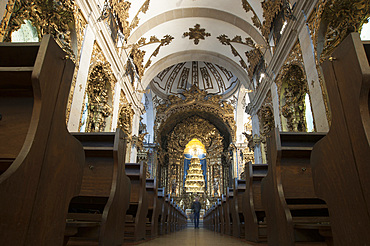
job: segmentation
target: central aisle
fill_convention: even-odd
[[[202,228],[199,229],[189,228],[184,229],[184,230],[166,235],[160,236],[153,240],[139,244],[141,246],[143,245],[160,246],[166,245],[171,246],[223,246],[227,246],[231,245],[235,246],[239,245],[248,246],[256,245],[263,246],[267,244],[249,244],[239,239],[229,236],[222,235]]]

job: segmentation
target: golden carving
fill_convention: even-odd
[[[292,65],[287,72],[283,77],[283,83],[287,85],[284,89],[283,96],[281,104],[281,112],[283,116],[287,119],[287,126],[290,131],[299,132],[306,132],[305,106],[305,96],[307,92],[307,82],[304,77],[302,69],[296,65]]]
[[[190,142],[194,142],[194,139],[197,139],[199,143],[207,152],[207,170],[212,169],[211,173],[207,172],[208,187],[207,191],[210,195],[213,191],[210,189],[213,187],[214,179],[222,179],[221,168],[222,170],[221,159],[224,147],[223,138],[216,127],[208,121],[197,116],[192,116],[179,123],[174,127],[173,131],[168,134],[167,143],[167,149],[168,161],[167,163],[170,173],[167,177],[168,184],[178,184],[182,183],[184,172],[183,168],[179,166],[182,164],[184,159],[184,154]],[[183,192],[174,187],[178,194]]]
[[[257,114],[259,118],[260,126],[260,141],[264,143],[266,143],[266,139],[268,135],[273,128],[275,123],[274,121],[273,108],[272,102],[271,91],[269,91],[261,107],[258,111]],[[255,143],[258,143],[257,139]]]
[[[320,60],[322,61],[328,58],[338,45],[347,37],[349,33],[354,32],[359,32],[362,26],[367,20],[370,16],[370,1],[366,0],[334,0],[330,1],[327,1],[323,14],[322,19],[328,22],[325,38],[324,48]]]
[[[272,24],[277,14],[281,11],[283,4],[283,0],[264,0],[262,3],[263,15],[264,19],[262,29],[262,35],[266,38],[264,39],[268,40],[271,29]]]
[[[291,66],[291,65],[295,65],[299,66],[304,72],[304,63],[301,49],[300,44],[298,41],[292,49],[288,57],[285,61],[283,67],[280,69],[279,74],[275,82],[278,88],[278,93],[280,98],[281,89],[282,85],[282,80],[283,76],[287,73]],[[306,75],[304,73],[304,79],[306,79]]]
[[[15,0],[8,0],[8,3],[7,3],[4,16],[0,16],[2,19],[0,23],[0,41],[3,41],[4,39],[5,33],[6,35],[8,25],[13,12],[13,9],[15,5]]]
[[[238,56],[240,60],[239,59],[240,64],[244,69],[248,70],[248,74],[249,72],[248,67],[243,58],[239,53],[234,47],[232,44],[233,43],[237,43],[245,45],[250,47],[255,48],[255,45],[253,41],[250,37],[246,38],[245,37],[245,41],[242,40],[241,36],[236,36],[232,39],[229,39],[227,35],[223,34],[217,37],[217,39],[224,45],[229,45],[232,53],[235,57]]]
[[[317,4],[314,12],[309,19],[308,24],[313,42],[316,65],[318,73],[320,86],[322,91],[327,118],[330,126],[331,122],[331,115],[328,104],[328,99],[326,89],[321,72],[320,63],[329,57],[332,52],[350,32],[355,31],[359,32],[364,22],[366,22],[370,15],[370,2],[367,0],[320,0]],[[319,33],[320,29],[324,31],[324,41],[322,50],[318,51]]]
[[[140,13],[146,13],[149,7],[150,0],[146,0],[141,7],[135,16],[130,25],[127,20],[129,17],[129,10],[131,6],[131,3],[127,1],[121,0],[111,0],[113,10],[117,15],[122,27],[122,32],[125,37],[126,42],[128,38],[129,37],[131,32],[134,28],[138,26],[139,22],[140,19],[138,17]]]
[[[280,100],[281,113],[287,120],[287,126],[290,131],[306,131],[305,110],[305,94],[308,93],[308,85],[304,68],[304,64],[303,59],[301,48],[299,42],[297,42],[290,53],[289,57],[286,60],[277,77],[276,82],[278,89],[278,93]]]
[[[200,26],[201,25],[197,24],[193,27],[195,28],[189,28],[189,32],[185,32],[183,33],[183,37],[188,37],[189,35],[189,40],[194,39],[194,44],[197,45],[199,44],[200,39],[203,40],[205,40],[205,37],[207,37],[211,36],[211,34],[206,32],[204,28],[200,28]]]
[[[88,114],[86,130],[87,132],[94,131],[104,131],[111,128],[110,125],[107,129],[106,122],[107,118],[110,117],[113,110],[112,107],[112,100],[114,97],[114,88],[117,81],[110,66],[97,42],[95,42],[93,48],[89,71],[89,75],[87,83],[85,97],[88,96]],[[84,108],[84,102],[83,104],[81,114],[81,120]],[[80,120],[79,129],[81,129],[82,123]]]
[[[261,49],[256,48],[251,50],[245,53],[248,59],[248,64],[249,62],[248,70],[247,68],[249,78],[252,79],[254,73],[256,68],[260,62],[262,58],[262,54],[260,50]]]
[[[11,33],[19,29],[25,20],[29,20],[36,29],[40,40],[44,34],[52,34],[59,45],[68,53],[73,57],[74,56],[71,44],[71,26],[73,26],[74,20],[73,10],[74,6],[74,1],[70,0],[60,0],[50,1],[36,0],[32,1],[24,0],[15,1],[12,14],[7,26],[6,24],[6,20],[2,23],[4,30],[2,31],[3,41],[7,42],[11,41]],[[9,9],[12,7],[9,4]]]
[[[135,44],[131,45],[125,48],[132,47],[131,51],[131,55],[139,76],[141,78],[144,74],[145,69],[149,67],[151,64],[151,60],[154,55],[155,58],[158,54],[161,47],[165,46],[170,44],[174,38],[170,35],[166,35],[160,40],[155,36],[151,36],[149,42],[146,42],[146,38],[142,38]],[[159,43],[159,44],[152,54],[150,56],[148,60],[145,65],[145,67],[143,64],[144,60],[144,56],[146,52],[139,49],[140,48],[147,45],[151,44],[155,44],[153,43]],[[126,68],[130,67],[126,64]]]
[[[253,13],[253,17],[251,18],[253,22],[253,23],[257,28],[261,30],[262,29],[262,25],[256,13],[251,6],[248,1],[249,0],[242,0],[242,5],[244,9],[247,13],[250,11],[254,12]]]
[[[110,70],[110,64],[96,64],[92,69],[89,75],[87,91],[89,100],[88,103],[88,117],[86,129],[86,132],[102,132],[106,130],[106,118],[112,114],[112,107],[111,102],[109,103],[110,96],[112,91],[109,87],[110,75],[108,71]]]
[[[236,124],[234,118],[234,107],[227,103],[228,102],[221,101],[221,96],[217,95],[212,96],[210,95],[207,96],[207,92],[199,89],[199,88],[193,85],[190,90],[183,92],[184,100],[178,97],[173,95],[169,96],[167,103],[162,104],[158,105],[156,109],[157,111],[154,129],[157,137],[162,130],[163,124],[169,117],[177,113],[183,113],[187,111],[192,111],[196,110],[209,112],[213,114],[219,118],[223,120],[229,131],[234,141],[235,140]]]
[[[119,114],[117,126],[119,128],[127,135],[128,139],[132,138],[131,133],[132,135],[132,123],[134,112],[131,106],[131,103],[129,103],[124,94],[122,90],[120,96],[119,110]]]

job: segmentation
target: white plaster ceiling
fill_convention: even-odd
[[[146,0],[132,0],[128,20],[130,23],[135,16],[138,16],[139,22],[138,26],[132,30],[129,37],[127,37],[127,49],[141,38],[145,38],[148,42],[151,36],[156,36],[159,40],[166,35],[170,35],[174,38],[169,45],[161,47],[157,56],[151,56],[154,50],[158,47],[158,43],[143,46],[139,49],[146,52],[144,58],[143,66],[149,61],[149,57],[151,61],[150,66],[146,68],[142,80],[143,87],[147,87],[154,77],[164,69],[170,66],[175,65],[181,62],[204,61],[211,62],[223,66],[234,74],[246,88],[250,87],[246,69],[240,67],[240,60],[241,58],[248,64],[248,59],[244,53],[252,48],[243,44],[231,43],[241,57],[235,56],[233,54],[230,46],[221,44],[217,37],[224,34],[230,39],[240,35],[243,41],[247,38],[253,39],[254,44],[264,47],[268,47],[259,29],[255,27],[251,18],[256,14],[262,24],[263,23],[261,0],[247,0],[254,11],[246,12],[243,8],[241,0],[150,0],[148,9],[146,13],[138,12]],[[185,32],[189,32],[189,28],[194,28],[196,24],[200,24],[200,28],[204,28],[206,33],[212,34],[204,40],[201,39],[198,44],[183,35]],[[272,57],[268,49],[265,55],[266,60]]]

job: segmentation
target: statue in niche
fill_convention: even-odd
[[[215,178],[214,181],[214,187],[213,185],[214,191],[214,196],[219,196],[219,191],[218,193],[219,189],[219,183],[217,178]]]
[[[176,181],[175,179],[172,180],[171,189],[171,195],[174,195],[172,194],[176,195],[176,190],[177,186]]]

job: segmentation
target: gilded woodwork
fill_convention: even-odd
[[[307,80],[304,68],[304,64],[303,59],[301,48],[299,42],[297,42],[290,53],[289,57],[285,60],[284,64],[279,73],[275,82],[276,82],[278,90],[278,94],[280,99],[280,108],[282,116],[286,117],[287,123],[287,128],[291,131],[306,131],[305,108],[305,97],[306,93],[309,93]]]
[[[347,37],[349,33],[354,32],[359,32],[364,24],[370,16],[370,2],[367,0],[333,0],[331,1],[327,1],[325,8],[322,14],[322,18],[328,23],[325,38],[324,48],[320,58],[321,61],[326,60],[331,54],[338,45]]]
[[[242,5],[244,10],[248,13],[250,11],[251,11],[253,12],[253,16],[251,17],[252,21],[255,26],[256,27],[260,30],[261,30],[263,26],[262,26],[261,22],[258,17],[256,13],[251,6],[248,1],[249,0],[242,0]]]
[[[267,41],[269,38],[269,36],[273,22],[278,13],[280,12],[283,6],[283,0],[265,0],[260,4],[262,4],[263,14],[264,19],[262,27],[262,34],[265,38]]]
[[[251,50],[246,52],[245,53],[247,57],[249,65],[247,71],[248,71],[248,75],[250,79],[252,79],[256,68],[259,64],[262,58],[262,53],[259,48],[255,48]]]
[[[161,47],[166,46],[170,44],[174,38],[170,35],[166,35],[161,39],[160,40],[155,36],[151,36],[148,42],[145,40],[147,39],[142,37],[137,43],[127,46],[126,48],[132,47],[131,48],[131,56],[136,67],[138,74],[140,78],[144,75],[144,71],[151,65],[151,61],[152,57],[156,57],[157,56],[159,52]],[[145,66],[143,65],[144,61],[144,57],[146,53],[146,51],[140,50],[140,48],[147,45],[153,44],[155,43],[159,43],[159,44],[152,54],[151,54],[146,63]],[[126,65],[126,69],[127,68],[131,65]]]
[[[200,26],[201,25],[197,24],[193,27],[195,28],[189,28],[189,32],[185,32],[183,33],[183,37],[189,37],[189,41],[190,40],[194,39],[194,44],[197,45],[198,45],[200,40],[205,40],[205,37],[207,37],[211,36],[211,34],[207,32],[206,32],[204,28],[200,28]]]
[[[213,169],[213,174],[207,177],[208,183],[208,192],[211,192],[210,187],[213,187],[214,179],[220,179],[221,159],[224,147],[223,138],[216,127],[208,121],[197,116],[193,116],[186,119],[176,125],[174,129],[169,135],[167,141],[167,153],[169,161],[168,165],[170,174],[167,178],[167,183],[176,185],[174,193],[178,195],[183,193],[178,184],[182,184],[182,180],[184,171],[182,166],[184,157],[185,150],[189,142],[196,139],[205,147],[203,147],[207,152],[207,166]]]
[[[165,103],[161,104],[156,107],[156,118],[154,127],[156,138],[159,136],[164,124],[168,118],[177,113],[196,110],[209,112],[213,114],[223,120],[229,131],[234,141],[235,139],[236,128],[236,124],[234,118],[234,107],[226,102],[221,100],[221,95],[207,95],[207,92],[199,89],[199,88],[193,85],[190,90],[182,92],[184,99],[177,96],[171,95]]]
[[[296,65],[292,65],[286,73],[282,79],[284,84],[286,84],[282,97],[281,113],[287,120],[287,126],[289,131],[300,132],[305,132],[307,129],[306,125],[305,108],[305,96],[307,92],[307,82],[304,77],[302,69]]]
[[[6,35],[8,25],[13,12],[13,8],[15,7],[15,0],[9,0],[6,6],[5,12],[3,17],[1,15],[2,19],[0,23],[0,41],[3,41],[4,39],[5,33]]]
[[[104,64],[96,64],[92,69],[89,75],[87,90],[88,98],[88,117],[87,121],[86,132],[102,132],[106,131],[107,123],[107,119],[112,113],[112,104],[110,100],[112,99],[112,89],[108,87],[110,87],[110,83],[111,77],[109,73],[110,69],[110,65],[106,63]]]
[[[232,39],[228,38],[228,36],[224,34],[221,35],[216,38],[220,41],[221,44],[225,45],[229,45],[231,49],[232,54],[236,57],[239,57],[240,60],[239,61],[240,65],[249,72],[249,68],[243,58],[232,44],[232,43],[236,43],[241,44],[254,48],[256,47],[253,41],[250,37],[245,38],[245,41],[242,40],[241,36],[236,36]],[[248,57],[247,53],[249,52],[245,52]]]
[[[115,84],[117,80],[114,75],[110,64],[106,59],[99,45],[95,41],[90,63],[89,74],[86,89],[85,97],[88,96],[88,116],[87,121],[86,132],[103,131],[111,128],[111,125],[109,126],[106,125],[107,118],[110,117],[113,111],[112,104],[112,100],[114,97],[114,90]],[[85,99],[83,102],[81,113],[81,120],[83,112]],[[80,120],[79,129],[81,129],[82,123]],[[79,86],[82,88],[82,85]]]
[[[6,17],[1,24],[1,31],[0,36],[3,42],[10,42],[12,33],[20,29],[25,20],[29,20],[36,29],[38,34],[39,40],[41,40],[42,36],[46,34],[52,34],[57,42],[67,53],[71,55],[71,58],[75,58],[75,54],[73,52],[71,42],[71,29],[73,29],[74,21],[74,13],[73,15],[74,4],[74,0],[60,0],[50,1],[36,0],[32,1],[24,0],[20,0],[16,1],[11,1],[6,13]],[[11,16],[9,18],[9,12],[12,10]]]
[[[269,135],[270,131],[274,128],[275,122],[273,112],[273,107],[272,100],[271,91],[269,91],[261,107],[258,111],[257,114],[259,119],[260,127],[260,132],[258,137],[256,134],[253,137],[254,145],[258,144],[262,144],[262,147],[265,154],[267,153],[267,146],[266,142],[267,138]]]
[[[138,26],[140,20],[138,16],[139,16],[140,13],[146,13],[149,7],[150,0],[146,0],[138,11],[133,19],[130,24],[127,20],[129,17],[129,10],[131,6],[131,3],[127,1],[119,0],[111,0],[111,3],[113,11],[118,17],[119,20],[121,24],[122,32],[124,36],[126,41],[130,35],[131,31]]]
[[[349,33],[354,31],[359,32],[363,24],[366,22],[370,15],[370,2],[367,0],[320,0],[317,4],[315,10],[309,19],[308,24],[311,33],[311,37],[313,41],[316,65],[319,77],[319,81],[323,96],[328,122],[331,124],[331,115],[328,103],[328,99],[326,89],[321,72],[320,64],[330,56],[332,52],[342,41]],[[323,43],[319,45],[319,40],[320,36],[323,36]],[[323,46],[320,50],[317,48]]]
[[[134,112],[131,106],[123,92],[121,91],[120,95],[119,110],[119,114],[117,126],[119,128],[128,136],[128,139],[131,139],[132,133],[132,122],[134,114]]]

